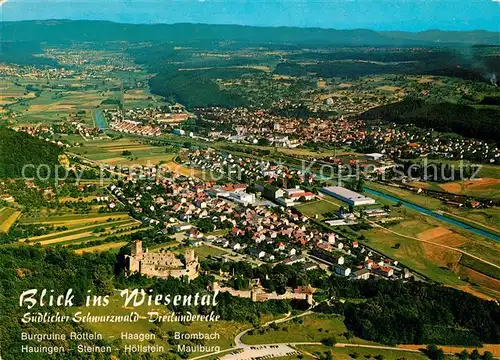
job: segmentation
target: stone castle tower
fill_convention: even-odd
[[[131,248],[131,256],[136,258],[139,260],[140,260],[143,258],[142,241],[138,240],[136,240],[132,243]]]
[[[195,254],[194,249],[186,249],[185,254],[185,258],[186,264],[188,264],[196,261],[197,260]]]

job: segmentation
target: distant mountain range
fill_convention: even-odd
[[[500,46],[500,32],[479,31],[449,31],[431,30],[417,33],[403,32],[378,32],[364,29],[348,30],[323,29],[317,28],[277,27],[261,27],[230,25],[186,24],[123,24],[104,21],[89,21],[47,20],[38,21],[0,22],[0,41],[9,42],[27,41],[32,42],[62,43],[72,41],[90,42],[129,41],[133,42],[150,41],[179,43],[221,41],[229,41],[243,42],[251,44],[290,44],[308,46],[338,46],[342,45],[353,46],[410,46],[415,45],[426,46],[493,45]]]

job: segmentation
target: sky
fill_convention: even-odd
[[[453,30],[479,30],[500,31],[500,0],[88,0],[84,1],[62,0],[0,0],[0,20],[5,21],[44,19],[72,19],[103,20],[128,23],[178,23],[183,22],[217,24],[235,24],[261,26],[289,26],[343,29],[363,28],[377,30],[421,31],[430,29]]]

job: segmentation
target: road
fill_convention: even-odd
[[[236,354],[232,353],[221,357],[221,359],[228,360],[243,360],[266,356],[277,357],[290,356],[299,353],[288,344],[273,344],[251,345],[244,344],[241,339],[241,338],[253,328],[249,328],[237,334],[234,340],[235,346],[231,348],[208,354],[203,355],[196,357],[190,359],[192,360],[196,360],[228,352],[228,351],[239,352]],[[311,311],[306,311],[306,312],[292,317],[290,312],[286,314],[283,318],[266,322],[262,327],[267,327],[272,323],[282,323],[314,313]]]
[[[296,346],[307,345],[313,345],[317,346],[323,344],[320,342],[301,342],[279,343],[270,343],[266,344],[250,345],[243,343],[242,337],[253,329],[249,328],[236,335],[234,341],[235,345],[231,348],[212,353],[202,355],[189,359],[192,360],[197,360],[218,355],[228,353],[220,357],[223,360],[249,360],[264,357],[273,358],[297,355],[303,351],[297,350]],[[346,343],[338,343],[333,346],[341,348],[349,347],[358,348],[365,348],[377,350],[391,350],[396,351],[420,353],[420,350],[412,349],[406,349],[394,347],[378,345],[370,345]],[[262,325],[262,327],[268,327],[272,323],[282,323],[313,314],[313,311],[309,310],[298,315],[292,316],[289,312],[282,318],[270,321]],[[307,353],[310,356],[317,358],[313,354]]]
[[[262,325],[262,327],[266,327],[270,326],[271,323],[281,323],[285,322],[308,315],[314,313],[310,310],[295,316],[291,316],[290,312],[288,313],[282,318],[275,320],[269,321]],[[236,347],[247,347],[250,345],[245,345],[241,340],[242,337],[252,329],[248,329],[241,332],[235,337],[235,341]]]

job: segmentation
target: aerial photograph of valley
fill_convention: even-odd
[[[496,0],[108,0],[4,0],[0,2],[0,360],[145,359],[236,360],[488,360],[500,359],[500,2]]]

